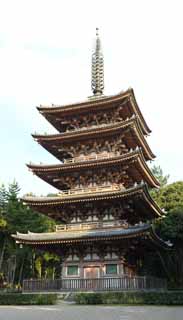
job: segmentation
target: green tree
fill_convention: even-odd
[[[168,184],[169,175],[163,176],[163,170],[159,167],[154,166],[152,170],[154,174],[160,183],[160,188],[156,190],[152,190],[151,194],[154,199],[162,209],[164,211],[164,215],[162,219],[157,220],[155,223],[156,231],[159,235],[165,241],[169,240],[172,244],[172,250],[162,250],[158,251],[159,256],[165,273],[169,280],[172,285],[180,287],[183,287],[183,181],[173,182],[175,183]],[[156,262],[154,265],[156,270]]]
[[[178,181],[164,186],[159,189],[157,193],[154,194],[154,192],[152,195],[160,207],[166,211],[164,212],[169,212],[175,208],[183,206],[183,181]]]
[[[162,168],[159,166],[158,166],[155,165],[151,168],[152,172],[159,182],[161,187],[165,186],[166,185],[167,185],[169,179],[169,175],[164,175]]]
[[[7,192],[6,188],[4,184],[2,184],[0,188],[0,211],[2,212],[6,205],[7,201]]]
[[[6,209],[7,201],[7,192],[5,187],[3,183],[0,188],[0,271],[2,275],[2,266],[3,264],[6,247],[6,240],[7,226],[7,222],[5,218]]]
[[[19,194],[20,188],[17,182],[13,180],[13,183],[9,185],[7,190],[4,186],[0,189],[1,200],[0,215],[0,232],[0,246],[1,250],[0,259],[0,271],[3,267],[4,273],[7,273],[9,265],[11,261],[15,261],[16,265],[14,266],[15,272],[15,282],[20,282],[24,278],[33,276],[33,250],[31,247],[25,246],[22,248],[16,245],[14,239],[10,236],[18,231],[22,233],[27,233],[28,230],[34,232],[44,232],[53,230],[55,224],[54,221],[43,215],[35,212],[31,209],[23,204],[23,203],[19,198]],[[16,255],[16,260],[11,259]]]
[[[162,252],[161,258],[164,260],[164,266],[166,270],[167,275],[171,283],[179,287],[183,287],[183,206],[177,206],[172,209],[166,214],[165,218],[156,222],[156,227],[157,231],[163,239],[171,242],[173,246],[172,250],[168,252]]]

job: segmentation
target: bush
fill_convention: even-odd
[[[183,291],[152,291],[150,292],[143,291],[139,292],[117,292],[95,293],[79,293],[75,295],[75,299],[76,303],[81,304],[123,304],[144,305],[144,304],[151,305],[183,305]]]
[[[55,294],[26,294],[16,293],[12,294],[4,293],[5,294],[0,294],[0,305],[52,305],[56,303],[57,299],[57,295]]]

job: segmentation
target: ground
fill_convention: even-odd
[[[0,319],[15,320],[38,320],[42,319],[47,320],[94,320],[98,319],[103,320],[183,320],[183,307],[149,306],[86,306],[64,305],[59,305],[57,306],[0,306]]]

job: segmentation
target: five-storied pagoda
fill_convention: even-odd
[[[146,140],[146,136],[151,132],[145,121],[136,101],[133,90],[129,89],[116,95],[110,96],[103,96],[104,83],[103,56],[97,30],[95,50],[92,55],[92,86],[93,96],[89,97],[87,101],[68,105],[60,106],[55,105],[38,107],[39,112],[58,130],[58,134],[46,135],[33,135],[35,140],[57,158],[61,162],[53,165],[43,165],[29,164],[28,166],[34,174],[58,189],[58,195],[49,197],[24,197],[23,201],[33,209],[61,222],[56,227],[55,232],[45,233],[31,233],[23,234],[17,233],[14,237],[19,244],[30,245],[37,248],[54,252],[62,257],[62,279],[100,279],[119,278],[125,275],[132,276],[139,275],[144,253],[144,246],[155,247],[166,247],[166,244],[154,233],[151,222],[163,213],[150,196],[148,189],[159,186],[158,182],[153,175],[146,162],[155,157]]]

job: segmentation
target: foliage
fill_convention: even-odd
[[[183,288],[183,206],[179,207],[173,209],[169,211],[163,219],[156,222],[156,227],[157,231],[161,237],[165,240],[169,240],[173,245],[173,249],[169,252],[161,252],[161,258],[164,262],[164,267],[167,275],[169,279],[171,285]]]
[[[75,299],[76,303],[81,304],[123,304],[142,305],[146,304],[151,305],[183,305],[183,291],[150,291],[152,292],[144,291],[136,291],[129,292],[117,292],[95,293],[79,293],[75,295]]]
[[[16,293],[12,294],[0,293],[0,305],[51,305],[56,304],[57,299],[57,295],[55,294],[26,294]]]
[[[154,165],[151,170],[154,176],[156,177],[159,182],[161,187],[165,186],[166,185],[167,185],[169,177],[169,175],[164,175],[163,172],[162,168],[160,166],[156,166]]]
[[[147,269],[152,268],[155,276],[160,276],[159,272],[162,270],[169,281],[170,286],[183,288],[183,181],[180,181],[169,184],[167,184],[169,176],[163,176],[163,170],[159,167],[153,167],[152,171],[160,183],[160,188],[157,190],[152,190],[151,194],[154,199],[162,209],[164,212],[164,217],[156,221],[155,224],[156,231],[162,239],[166,241],[169,240],[173,244],[172,250],[157,250],[157,257],[148,256],[147,261]],[[161,268],[159,268],[159,263],[161,260]]]
[[[157,191],[155,192],[153,189],[152,195],[154,198],[154,199],[165,212],[169,212],[174,209],[178,207],[183,207],[183,181],[179,181],[162,187]]]
[[[177,247],[183,247],[183,206],[181,207],[177,207],[169,211],[167,215],[166,215],[164,219],[157,221],[156,226],[159,232],[164,239],[169,240]]]
[[[22,201],[18,198],[20,189],[18,182],[14,181],[6,188],[3,184],[0,188],[0,272],[4,272],[4,277],[8,283],[17,283],[21,282],[23,278],[31,278],[36,276],[35,259],[35,255],[34,251],[31,247],[25,246],[21,248],[16,245],[14,239],[10,236],[18,231],[22,233],[27,233],[28,230],[34,232],[46,232],[54,230],[55,223],[54,221],[43,215],[35,212],[31,209],[24,205]],[[38,256],[43,257],[44,265],[44,272],[46,272],[47,267],[50,269],[50,262],[47,266],[46,259],[44,262],[44,254],[42,251]],[[10,275],[12,275],[10,279]]]
[[[4,229],[7,225],[7,224],[6,220],[2,217],[0,215],[0,231]]]

